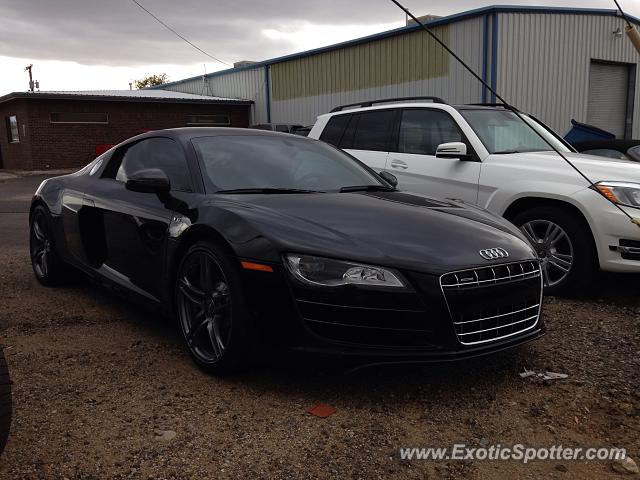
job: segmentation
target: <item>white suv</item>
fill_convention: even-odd
[[[385,171],[397,176],[399,188],[435,197],[454,198],[476,204],[507,218],[521,228],[536,248],[542,261],[547,293],[557,293],[578,289],[590,281],[599,266],[602,270],[620,272],[640,272],[640,229],[610,202],[597,192],[514,113],[501,107],[473,105],[452,106],[436,98],[422,97],[431,103],[393,99],[338,107],[328,114],[319,116],[309,135],[343,149],[377,171]],[[554,132],[531,116],[526,115],[527,122],[565,154],[606,195],[618,203],[634,218],[640,218],[640,163],[578,154]]]

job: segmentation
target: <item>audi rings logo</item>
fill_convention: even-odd
[[[489,260],[504,258],[508,258],[509,254],[505,249],[501,248],[492,248],[488,249],[480,250],[479,253],[484,259]]]

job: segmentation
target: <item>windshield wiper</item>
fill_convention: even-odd
[[[347,186],[340,188],[339,192],[342,193],[365,191],[375,192],[373,191],[396,191],[395,188],[382,185],[355,185],[353,186]]]
[[[320,193],[319,191],[311,190],[300,189],[284,188],[240,188],[242,189],[237,189],[219,190],[214,193],[221,194],[287,194],[310,193]]]

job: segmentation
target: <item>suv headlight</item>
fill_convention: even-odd
[[[613,202],[617,204],[633,207],[640,208],[640,184],[636,183],[611,181],[602,181],[595,184],[596,187],[600,193]]]
[[[296,254],[285,254],[285,261],[286,267],[295,278],[304,283],[316,286],[329,286],[356,285],[397,288],[406,288],[406,284],[401,280],[400,275],[384,268],[313,256]]]

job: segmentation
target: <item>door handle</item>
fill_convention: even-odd
[[[390,164],[392,168],[407,169],[408,167],[407,163],[401,160],[393,159]]]

